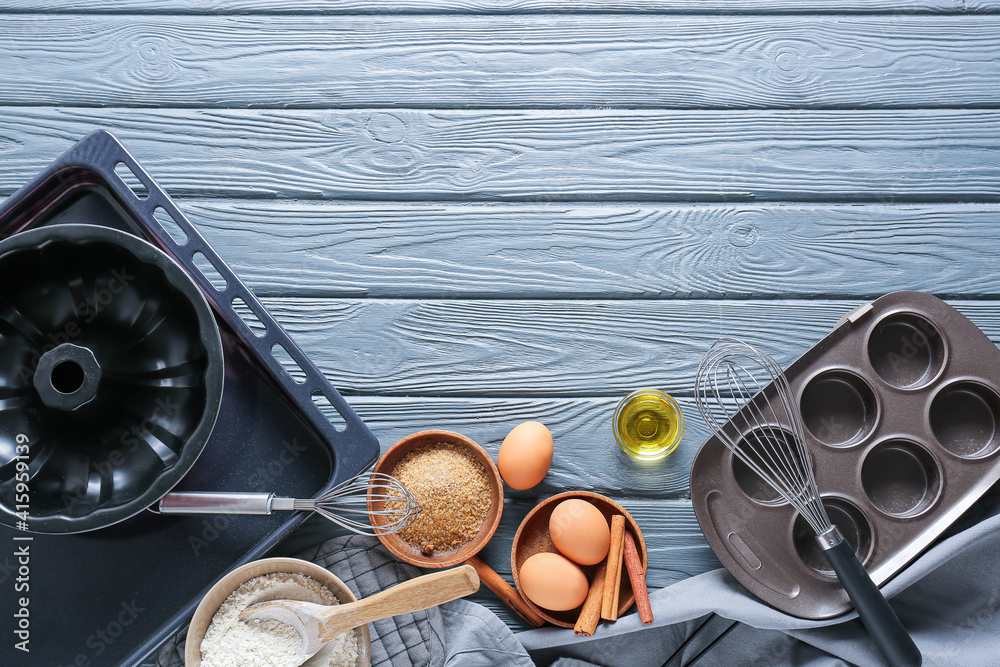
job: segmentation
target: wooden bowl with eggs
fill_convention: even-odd
[[[634,538],[644,571],[648,566],[647,548],[642,533],[633,517],[618,503],[600,494],[584,491],[569,491],[552,496],[536,506],[523,520],[514,537],[511,553],[511,567],[515,586],[527,605],[545,620],[558,626],[572,628],[577,622],[582,605],[567,611],[555,611],[538,606],[526,595],[519,576],[522,565],[532,556],[541,553],[561,554],[553,542],[549,532],[549,522],[553,512],[559,504],[568,499],[584,500],[597,508],[610,525],[612,516],[619,514],[625,517],[625,528]],[[635,600],[628,574],[623,564],[621,574],[618,616],[622,616],[631,608]],[[588,583],[592,583],[598,565],[578,565],[586,575]]]

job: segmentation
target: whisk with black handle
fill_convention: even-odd
[[[334,523],[356,534],[376,536],[370,519],[374,514],[383,518],[378,523],[378,533],[393,533],[411,524],[420,512],[419,502],[400,481],[391,475],[373,472],[367,475],[363,473],[344,482],[314,499],[298,499],[278,497],[274,493],[244,492],[175,492],[166,494],[160,501],[159,513],[176,515],[207,514],[268,515],[275,511],[313,511]],[[385,501],[383,510],[370,509],[369,499]]]
[[[866,629],[890,667],[920,666],[922,659],[919,650],[836,526],[830,520],[820,498],[810,456],[806,448],[802,424],[786,377],[774,359],[738,339],[723,338],[713,345],[698,368],[695,386],[696,404],[702,417],[716,435],[739,459],[777,491],[810,525],[823,552],[848,595]],[[790,431],[790,439],[782,425]]]

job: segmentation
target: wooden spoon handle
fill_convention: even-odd
[[[518,591],[511,586],[497,573],[488,565],[477,556],[473,556],[465,562],[475,568],[480,580],[494,593],[524,620],[534,628],[542,627],[546,620],[540,616],[526,604]]]
[[[477,591],[479,587],[479,578],[474,568],[466,565],[455,568],[421,576],[404,582],[354,603],[329,608],[323,615],[325,621],[319,634],[324,641],[349,629],[389,617],[424,610],[463,597]]]

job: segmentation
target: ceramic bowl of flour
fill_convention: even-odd
[[[231,572],[212,587],[197,607],[188,630],[185,648],[185,667],[233,667],[254,664],[278,666],[291,660],[298,637],[290,627],[273,621],[244,623],[238,620],[239,611],[251,604],[276,599],[297,599],[323,604],[348,603],[356,601],[356,597],[340,579],[316,564],[293,558],[270,558],[249,563]],[[308,667],[369,667],[371,660],[369,631],[366,624],[327,643],[319,653],[304,664]]]

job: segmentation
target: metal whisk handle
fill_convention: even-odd
[[[858,613],[861,620],[889,667],[919,667],[922,662],[921,653],[882,594],[859,561],[853,550],[836,527],[832,527],[815,537]]]
[[[253,515],[269,515],[274,509],[293,509],[275,506],[276,497],[274,493],[253,492],[175,492],[164,496],[161,500],[159,509],[161,514],[230,514]]]

